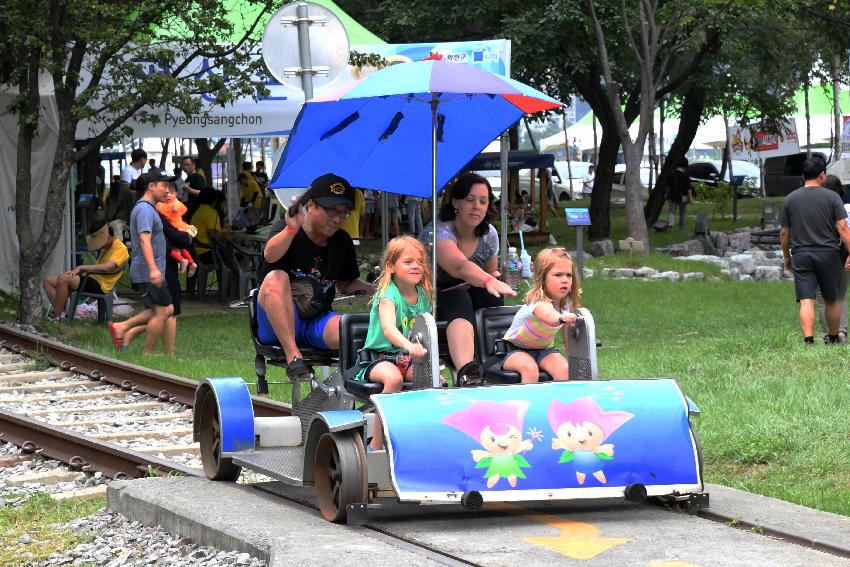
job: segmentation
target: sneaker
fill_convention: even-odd
[[[483,384],[483,380],[480,366],[476,361],[471,361],[460,368],[457,372],[455,381],[457,386],[462,387],[466,387],[479,386]]]
[[[848,336],[846,332],[842,331],[841,330],[838,334],[838,342],[841,344],[847,344],[848,340]]]

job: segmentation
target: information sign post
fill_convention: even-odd
[[[584,227],[591,225],[588,208],[566,208],[564,209],[568,226],[575,226],[577,231],[576,242],[576,250],[577,256],[576,261],[578,268],[577,272],[581,278],[583,275],[583,263],[584,259],[583,240],[583,235]]]

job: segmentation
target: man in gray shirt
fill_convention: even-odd
[[[828,329],[827,344],[839,343],[838,331],[840,316],[840,304],[837,300],[841,269],[850,270],[850,258],[842,262],[841,243],[850,251],[850,230],[841,198],[835,193],[823,187],[826,177],[826,164],[820,156],[812,156],[803,163],[804,186],[790,193],[784,200],[780,218],[780,238],[786,270],[792,270],[795,283],[796,298],[800,305],[800,321],[805,343],[813,344],[816,292],[819,288],[824,299],[825,313]]]
[[[133,336],[141,332],[147,332],[144,349],[144,354],[154,354],[155,348],[161,337],[164,355],[173,355],[176,329],[176,320],[173,314],[173,302],[167,287],[164,283],[166,245],[161,218],[156,209],[156,204],[165,200],[168,191],[175,178],[155,168],[137,178],[137,189],[144,192],[140,199],[133,208],[130,218],[130,228],[132,244],[130,275],[133,286],[138,292],[146,309],[120,324],[109,322],[110,333],[117,348],[125,350]]]

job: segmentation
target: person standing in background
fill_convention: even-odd
[[[186,198],[187,212],[187,218],[191,219],[193,215],[200,203],[199,198],[201,190],[207,186],[206,180],[202,174],[198,171],[197,161],[190,156],[184,156],[181,160],[181,166],[187,177],[184,183],[183,188],[184,194]]]

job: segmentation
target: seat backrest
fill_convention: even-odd
[[[494,355],[496,351],[496,339],[502,339],[509,328],[520,306],[503,306],[479,309],[475,312],[477,350],[482,361]]]
[[[340,346],[339,351],[340,369],[346,370],[354,366],[358,360],[358,352],[362,349],[365,342],[368,330],[370,317],[370,313],[346,313],[341,316],[340,323]]]
[[[252,338],[255,342],[259,342],[258,335],[257,307],[258,295],[259,291],[258,288],[253,288],[249,294],[248,307],[249,325]]]
[[[574,311],[579,317],[575,325],[567,334],[567,345],[570,380],[598,380],[598,370],[596,352],[596,346],[595,323],[589,310],[585,308],[579,308]],[[506,306],[487,308],[478,310],[475,315],[476,327],[476,337],[479,361],[484,361],[495,354],[496,350],[495,344],[497,339],[501,339],[510,327],[514,317],[520,306]]]

